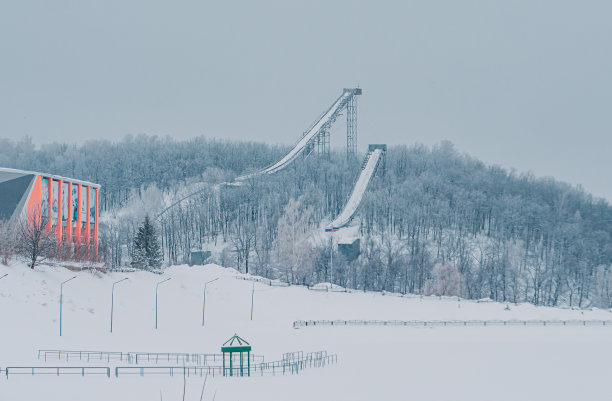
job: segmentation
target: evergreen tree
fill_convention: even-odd
[[[158,241],[158,236],[154,226],[151,222],[148,214],[139,228],[136,236],[134,240],[134,246],[132,258],[132,266],[138,268],[144,269],[157,268],[161,267],[163,257],[160,245]]]

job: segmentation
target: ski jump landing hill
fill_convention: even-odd
[[[383,144],[370,144],[368,152],[362,165],[362,170],[348,200],[340,214],[329,224],[328,228],[334,229],[344,227],[348,225],[356,213],[366,190],[369,184],[375,175],[381,162],[384,163],[384,156],[387,146]]]
[[[316,150],[321,154],[329,153],[330,148],[329,139],[331,126],[342,113],[346,112],[347,126],[347,156],[355,155],[356,149],[356,97],[362,94],[362,88],[345,88],[342,93],[332,104],[304,133],[287,154],[271,165],[258,171],[237,177],[234,182],[224,184],[233,186],[242,185],[247,179],[262,175],[268,175],[276,173],[287,167],[301,155],[309,155]],[[340,214],[330,223],[329,228],[341,228],[347,226],[355,215],[368,185],[376,174],[378,167],[383,163],[387,145],[370,145],[362,166],[362,170],[349,198]],[[186,196],[164,209],[157,217],[158,219],[169,210],[183,201],[203,191],[199,190]],[[214,190],[218,195],[219,184]]]

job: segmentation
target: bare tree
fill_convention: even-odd
[[[47,230],[47,217],[42,215],[40,206],[29,212],[26,219],[22,220],[18,225],[17,239],[16,244],[17,253],[28,265],[32,269],[52,255],[56,248],[55,235],[52,230]]]

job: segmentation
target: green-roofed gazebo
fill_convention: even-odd
[[[249,343],[240,337],[235,333],[231,338],[224,343],[221,349],[223,356],[223,376],[226,376],[226,353],[229,353],[229,375],[233,377],[233,353],[240,353],[240,376],[244,376],[243,353],[246,352],[247,354],[247,375],[250,376],[250,357],[251,347]]]

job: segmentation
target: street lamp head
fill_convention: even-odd
[[[206,282],[205,281],[205,285],[206,285],[215,281],[219,279],[219,277],[216,278],[211,280],[210,280]]]
[[[168,278],[157,283],[156,286],[157,287],[161,284],[170,280],[171,280],[171,277]]]
[[[61,283],[61,285],[62,285],[78,277],[76,276],[75,276],[71,277],[72,278],[66,280]]]

